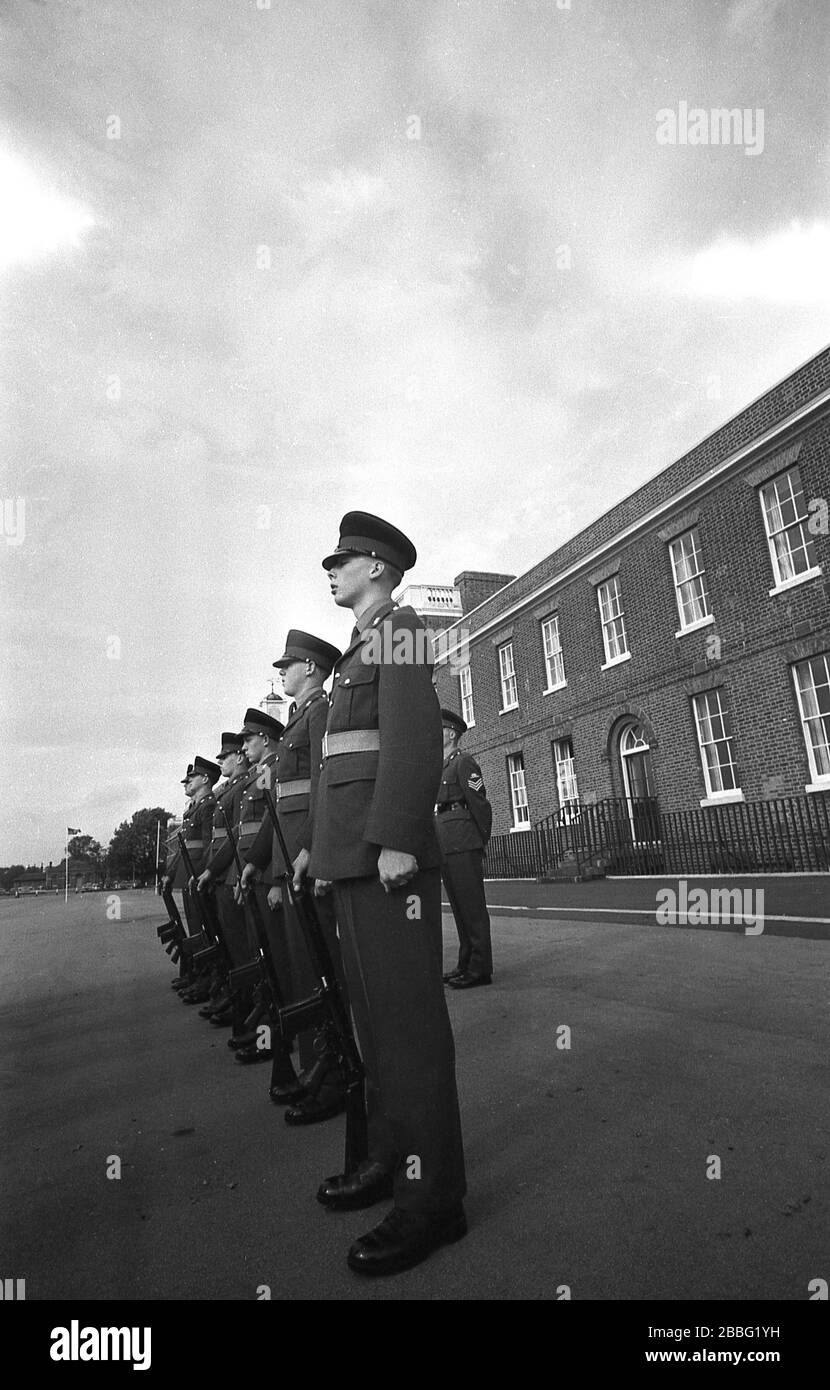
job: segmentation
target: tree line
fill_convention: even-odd
[[[103,885],[116,881],[151,882],[155,879],[157,828],[161,823],[160,863],[164,866],[165,854],[165,835],[168,822],[173,818],[172,813],[159,807],[137,810],[128,821],[123,821],[116,829],[106,849],[90,835],[78,835],[69,840],[68,849],[71,863],[70,872],[75,866],[88,865],[96,883]],[[41,866],[16,864],[0,868],[0,882],[6,890],[10,891],[13,880],[26,871],[40,871]]]

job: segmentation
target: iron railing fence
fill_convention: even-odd
[[[566,864],[579,872],[586,863],[599,860],[607,873],[625,875],[651,873],[684,874],[820,871],[830,870],[830,791],[675,811],[662,811],[656,799],[609,798],[592,804],[569,803],[525,831],[492,836],[484,861],[487,878],[547,876]]]
[[[538,838],[535,828],[526,831],[493,835],[489,841],[485,855],[484,872],[487,878],[538,878],[542,872]]]

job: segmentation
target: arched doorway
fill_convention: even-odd
[[[635,843],[653,843],[658,837],[656,811],[656,785],[653,770],[650,745],[642,723],[632,722],[622,729],[619,741],[619,756],[622,779],[632,837]]]

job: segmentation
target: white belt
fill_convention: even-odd
[[[240,836],[243,836],[255,833],[259,831],[261,825],[261,821],[256,821],[250,820],[240,824],[238,832]]]
[[[311,778],[297,779],[276,784],[274,791],[276,800],[278,801],[283,798],[303,794],[310,794],[311,788]]]
[[[323,738],[322,751],[324,759],[348,753],[360,752],[379,751],[380,747],[380,729],[364,729],[362,730],[352,730],[325,734]]]
[[[202,849],[203,845],[203,841],[200,839],[192,840],[185,840],[185,847],[189,850],[198,849]]]
[[[212,843],[224,840],[227,836],[227,830],[214,830],[212,834]]]

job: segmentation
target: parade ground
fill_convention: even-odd
[[[226,1046],[228,1031],[213,1029],[171,991],[172,968],[155,938],[161,903],[150,891],[120,893],[120,921],[104,893],[0,900],[5,1161],[2,1274],[25,1282],[26,1299],[239,1300],[297,1300],[651,1300],[808,1300],[811,1281],[828,1278],[828,962],[827,909],[824,879],[791,888],[767,878],[769,914],[802,921],[803,930],[748,932],[655,923],[654,886],[489,884],[496,973],[491,987],[450,994],[467,1162],[469,1235],[407,1273],[375,1282],[359,1280],[344,1264],[349,1243],[384,1215],[386,1204],[361,1212],[330,1214],[314,1200],[318,1182],[341,1168],[343,1120],[291,1131],[267,1096],[269,1066],[239,1067]],[[455,963],[453,919],[444,915],[447,968]]]

